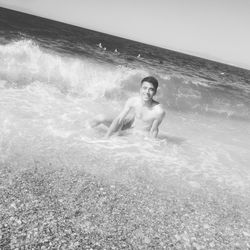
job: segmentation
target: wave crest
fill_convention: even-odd
[[[34,82],[41,82],[45,84],[53,85],[65,93],[75,94],[96,99],[100,97],[104,97],[106,93],[118,90],[123,86],[125,82],[134,77],[139,78],[147,73],[145,71],[133,69],[123,66],[116,66],[97,62],[93,60],[67,55],[60,55],[48,50],[44,50],[37,45],[33,40],[21,40],[5,45],[0,45],[0,71],[1,79],[7,81],[12,87],[21,87],[26,86]]]

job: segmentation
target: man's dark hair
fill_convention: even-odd
[[[155,92],[157,90],[158,86],[158,81],[155,77],[151,76],[147,76],[149,77],[146,77],[141,80],[141,84],[142,86],[143,82],[149,82],[154,86]]]

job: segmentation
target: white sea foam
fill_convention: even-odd
[[[141,70],[130,69],[126,67],[117,67],[109,65],[105,65],[82,58],[77,58],[70,56],[64,56],[41,49],[37,44],[30,40],[22,40],[20,41],[11,43],[7,45],[0,45],[0,72],[1,78],[6,80],[16,87],[20,87],[24,85],[28,85],[33,82],[37,81],[55,86],[63,92],[68,93],[82,95],[86,97],[90,97],[96,99],[104,96],[106,92],[121,87],[122,82],[133,76],[146,74]]]

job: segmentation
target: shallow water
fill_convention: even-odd
[[[167,112],[165,123],[162,125],[158,140],[154,141],[138,136],[131,135],[112,138],[108,140],[103,139],[105,128],[101,127],[94,129],[86,128],[86,120],[92,117],[97,112],[115,109],[108,101],[99,103],[83,98],[77,99],[73,97],[64,95],[51,86],[41,87],[38,83],[21,89],[5,88],[1,90],[1,162],[13,162],[24,167],[38,159],[46,162],[60,165],[63,164],[68,167],[82,167],[95,174],[102,174],[111,178],[122,178],[124,182],[134,172],[146,173],[146,178],[152,178],[168,185],[177,180],[184,185],[188,184],[194,188],[200,188],[207,182],[212,181],[225,186],[231,187],[244,192],[249,190],[249,183],[250,171],[248,164],[250,158],[249,153],[250,143],[246,139],[250,132],[248,122],[235,121],[218,118],[202,116],[198,114],[185,114],[172,111]]]

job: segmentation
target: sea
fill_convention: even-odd
[[[74,26],[3,8],[0,8],[0,164],[22,169],[35,165],[39,162],[48,167],[52,166],[83,170],[107,180],[128,184],[135,178],[149,181],[162,190],[179,187],[191,190],[208,190],[218,188],[250,197],[250,71],[248,70],[177,52]],[[87,126],[89,120],[100,114],[118,114],[128,97],[138,95],[141,79],[151,74],[159,80],[159,87],[155,99],[161,103],[166,112],[166,116],[160,127],[159,136],[156,141],[140,135],[129,135],[114,136],[108,139],[103,138],[107,129],[101,125],[94,129]]]

